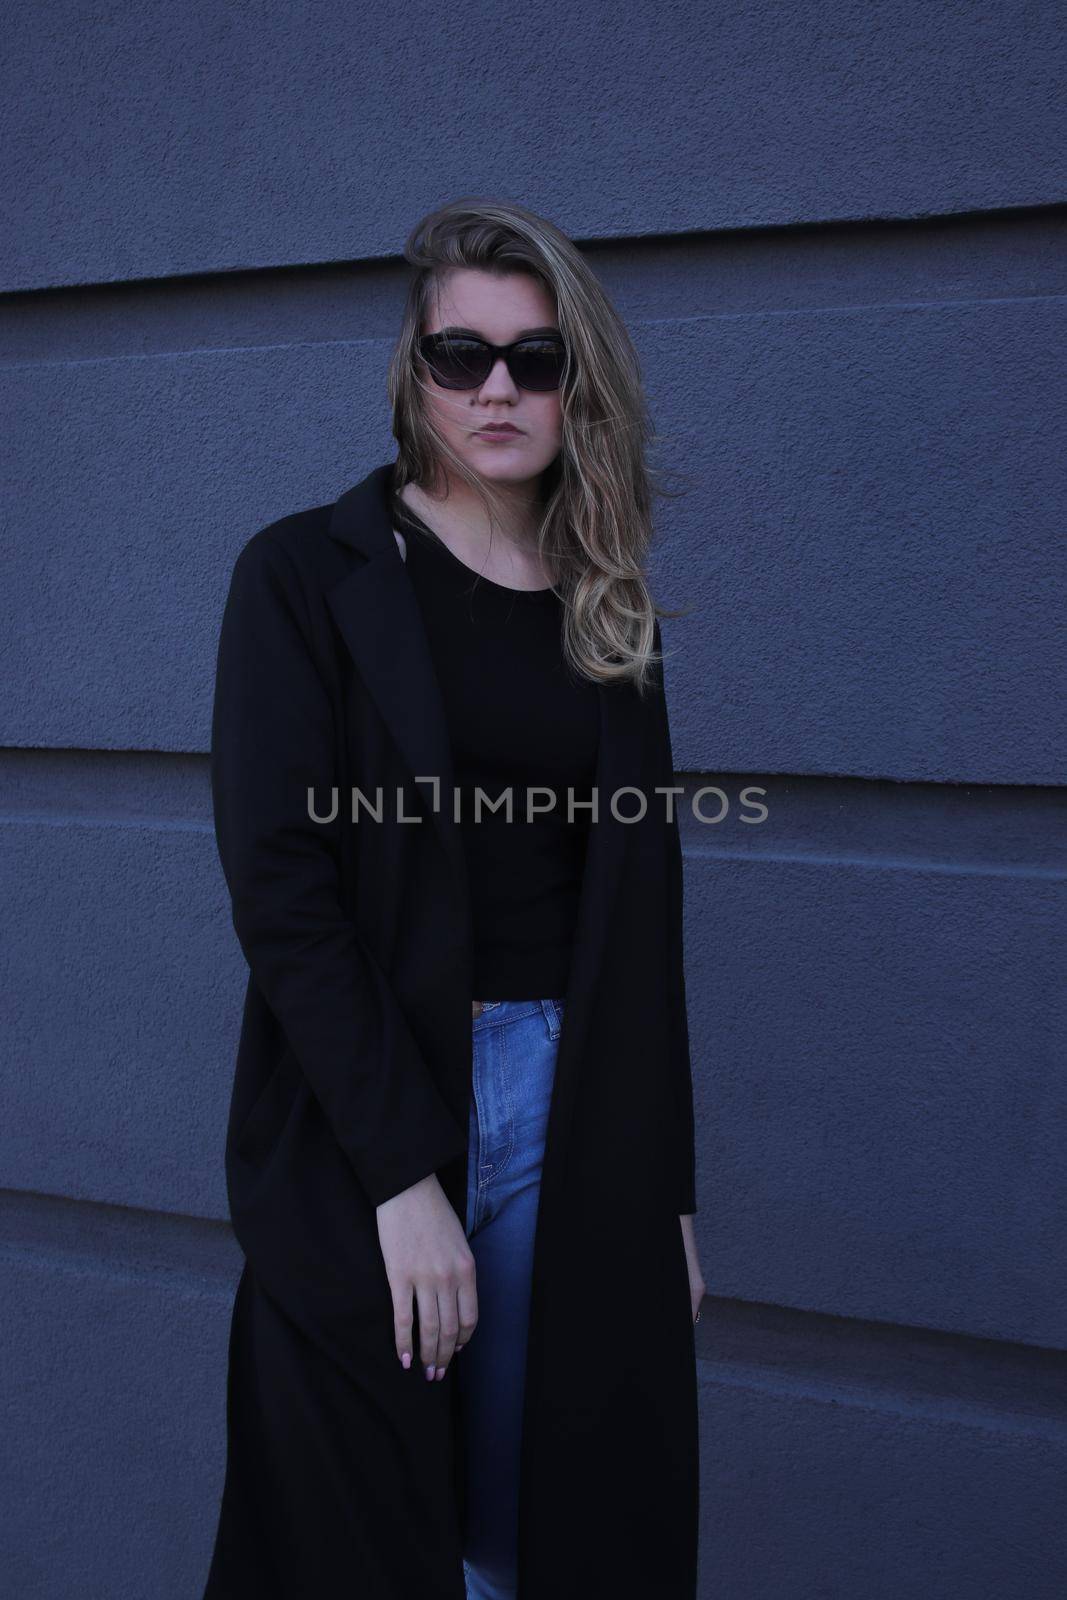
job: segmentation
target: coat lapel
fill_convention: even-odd
[[[360,551],[366,559],[327,593],[327,600],[340,633],[408,768],[419,787],[443,845],[457,873],[464,869],[460,832],[451,814],[453,770],[442,695],[417,598],[393,534],[388,508],[389,466],[379,468],[337,500],[330,520],[330,535]],[[440,779],[436,797],[430,779]]]

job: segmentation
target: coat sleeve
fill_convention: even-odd
[[[308,817],[308,787],[314,786],[320,811],[335,781],[335,716],[305,628],[300,587],[289,554],[256,535],[241,550],[233,571],[219,637],[212,725],[211,778],[216,842],[232,905],[233,925],[251,972],[372,1204],[379,1205],[465,1150],[466,1134],[446,1107],[386,976],[342,905],[337,820],[326,825]]]
[[[668,978],[668,1064],[674,1091],[676,1146],[673,1157],[677,1174],[679,1215],[696,1215],[695,1146],[695,1127],[691,1059],[684,967],[683,913],[684,903],[683,861],[677,811],[679,796],[674,796],[673,814],[668,822],[666,810],[667,796],[657,796],[657,816],[663,817],[663,840],[668,893],[668,927],[667,948]],[[658,663],[653,691],[657,785],[674,785],[674,765],[662,663]],[[663,649],[658,619],[655,625],[654,641],[657,652]]]

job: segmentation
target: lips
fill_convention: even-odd
[[[519,430],[511,425],[486,425],[475,432],[498,435],[518,436]]]

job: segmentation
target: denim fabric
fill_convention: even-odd
[[[473,1018],[473,1090],[471,1106],[466,1230],[476,1262],[479,1321],[470,1343],[457,1357],[463,1364],[462,1399],[467,1451],[467,1527],[463,1550],[467,1600],[515,1600],[519,1454],[533,1246],[546,1127],[564,1008],[563,1000],[485,1001],[481,1014]]]

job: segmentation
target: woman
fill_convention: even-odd
[[[280,519],[248,540],[234,568],[220,636],[212,746],[216,835],[249,977],[227,1137],[226,1166],[233,1227],[245,1254],[230,1334],[226,1480],[206,1597],[360,1597],[364,1600],[587,1600],[592,1594],[686,1600],[695,1595],[698,1461],[693,1323],[704,1289],[694,1242],[693,1110],[682,956],[682,872],[671,755],[658,622],[642,569],[651,531],[644,400],[630,339],[578,251],[553,225],[514,205],[459,200],[423,220],[404,250],[415,271],[389,380],[398,455],[331,503]]]

